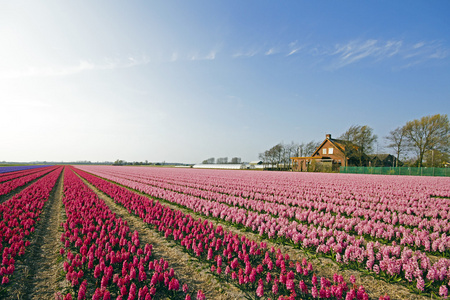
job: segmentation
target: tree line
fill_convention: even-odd
[[[383,138],[386,142],[385,147],[389,149],[396,158],[395,162],[397,167],[401,165],[424,167],[442,167],[447,166],[450,161],[449,157],[450,139],[450,127],[447,115],[436,114],[409,121],[405,124],[391,131]],[[369,160],[368,155],[376,153],[377,155],[384,149],[377,143],[378,137],[370,126],[366,125],[352,125],[349,129],[338,137],[340,143],[344,145],[344,158],[350,158],[351,164],[359,166],[367,165]],[[307,143],[298,143],[292,142],[288,144],[280,143],[259,154],[259,159],[263,161],[266,165],[272,168],[283,169],[291,169],[291,161],[290,157],[310,157],[321,143],[312,141]]]
[[[420,119],[409,121],[404,125],[390,131],[389,135],[385,137],[388,142],[387,147],[393,150],[398,160],[402,155],[405,156],[412,152],[416,155],[412,159],[413,165],[420,167],[425,166],[436,167],[449,162],[450,136],[450,127],[447,115],[436,114],[431,116],[425,116]],[[424,161],[427,163],[424,166]]]
[[[235,157],[231,158],[231,161],[228,161],[228,157],[225,157],[217,158],[217,160],[213,157],[207,159],[202,161],[202,164],[241,164],[241,158],[239,157]]]

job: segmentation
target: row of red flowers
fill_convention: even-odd
[[[65,294],[63,299],[112,299],[152,299],[152,297],[160,297],[167,296],[173,299],[191,299],[186,284],[181,288],[173,270],[163,258],[157,260],[152,255],[152,244],[141,245],[138,232],[131,232],[126,221],[115,216],[104,202],[76,176],[70,168],[66,169],[64,180],[64,192],[63,201],[67,217],[66,221],[61,224],[65,230],[61,237],[61,242],[65,245],[59,252],[65,257],[64,268],[66,278],[71,284],[70,291]],[[63,298],[61,294],[56,298]]]
[[[36,222],[40,221],[40,215],[43,209],[45,203],[48,199],[53,188],[62,170],[62,167],[57,167],[50,173],[29,186],[19,193],[0,205],[0,252],[2,252],[2,259],[0,267],[0,292],[5,291],[15,271],[15,261],[17,257],[23,255],[26,249],[30,244],[29,237],[35,230],[35,226]]]
[[[36,170],[34,169],[28,170],[19,174],[12,174],[8,176],[3,177],[0,184],[0,196],[5,195],[9,193],[17,188],[22,186],[58,168],[57,166],[48,167]]]
[[[238,287],[259,297],[286,297],[290,298],[301,297],[345,299],[368,299],[368,295],[362,286],[356,287],[353,282],[349,287],[341,275],[335,274],[332,280],[325,278],[318,278],[314,275],[312,265],[304,259],[300,262],[291,260],[289,255],[281,253],[280,249],[268,249],[266,243],[259,243],[225,230],[220,226],[216,227],[206,220],[196,220],[178,210],[173,210],[154,201],[85,172],[76,170],[79,174],[126,208],[162,233],[168,239],[172,239],[182,246],[188,253],[210,264],[212,273],[222,279],[235,283]]]

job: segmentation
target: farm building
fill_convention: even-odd
[[[341,166],[352,166],[360,164],[359,158],[356,154],[359,148],[359,147],[352,143],[347,141],[331,138],[331,134],[327,134],[325,140],[319,145],[311,156],[307,157],[291,157],[292,163],[292,169],[295,171],[335,171]],[[367,155],[363,153],[361,158],[363,166],[394,166],[396,162],[396,158],[392,155],[388,154],[377,154]]]
[[[193,168],[214,169],[245,169],[247,168],[245,164],[197,164],[192,167]]]
[[[260,160],[256,160],[258,161],[252,161],[245,167],[248,169],[262,169],[260,170],[264,169],[264,166],[262,161]]]
[[[311,156],[307,157],[291,157],[293,167],[292,167],[294,171],[308,171],[320,169],[327,170],[331,171],[337,169],[341,166],[347,166],[352,158],[346,157],[346,147],[352,147],[357,149],[358,147],[345,141],[340,140],[331,138],[331,134],[327,134],[325,140],[319,145]]]
[[[390,154],[373,154],[368,156],[370,160],[369,162],[369,166],[376,167],[392,167],[396,166],[396,157]]]

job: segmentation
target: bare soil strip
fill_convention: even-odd
[[[388,283],[382,280],[355,270],[341,269],[333,260],[317,255],[311,255],[311,253],[288,245],[278,244],[263,238],[257,234],[247,231],[238,229],[221,220],[215,218],[209,217],[196,213],[189,209],[175,205],[163,199],[158,199],[136,190],[120,185],[121,186],[139,194],[158,201],[172,209],[179,210],[196,218],[208,219],[216,226],[221,225],[224,229],[240,235],[244,235],[256,241],[263,241],[267,243],[269,247],[273,246],[281,249],[283,253],[288,253],[291,259],[296,260],[300,260],[305,257],[313,264],[315,274],[322,277],[332,278],[334,273],[342,274],[348,283],[351,275],[356,276],[356,285],[363,285],[369,295],[370,299],[377,299],[382,295],[388,294],[392,300],[420,300],[431,299],[428,297],[412,293],[409,289],[401,284],[396,284]]]
[[[32,238],[31,243],[24,256],[17,262],[13,285],[8,299],[54,299],[55,292],[61,290],[65,279],[60,273],[63,268],[59,253],[61,247],[60,238],[61,233],[59,230],[64,213],[62,206],[63,182],[64,171],[63,170],[53,189],[41,215],[41,220],[37,223],[35,231]]]
[[[105,202],[112,212],[128,222],[129,229],[133,231],[137,230],[142,243],[148,243],[153,245],[153,255],[157,258],[163,258],[168,261],[170,267],[174,269],[175,273],[181,284],[187,284],[191,293],[195,293],[199,290],[203,291],[207,299],[216,299],[220,300],[231,299],[245,299],[246,295],[234,285],[217,281],[215,276],[209,273],[209,268],[204,264],[194,259],[188,254],[184,252],[172,241],[168,241],[154,230],[150,229],[140,218],[130,213],[123,207],[117,204],[109,197],[94,186],[82,178],[83,181]]]

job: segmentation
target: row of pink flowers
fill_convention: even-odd
[[[190,299],[187,286],[181,287],[173,269],[163,258],[157,260],[152,255],[152,244],[142,245],[137,231],[131,232],[126,221],[115,216],[105,203],[75,175],[70,168],[66,168],[64,179],[64,194],[63,201],[67,217],[66,221],[60,225],[65,229],[61,236],[61,242],[65,245],[59,252],[65,257],[64,266],[66,278],[71,284],[73,291],[64,295],[56,295],[58,299],[113,299],[149,299],[166,296],[176,299]]]
[[[0,184],[0,196],[5,195],[9,193],[17,188],[22,186],[58,168],[57,166],[51,166],[53,167],[48,167],[37,170],[33,169],[26,172],[25,173],[21,172],[18,177],[14,177],[18,174],[12,175],[10,179],[10,177],[4,177],[5,180]]]
[[[62,170],[62,166],[56,168],[52,168],[52,172],[40,179],[0,205],[0,252],[2,253],[0,269],[0,291],[5,288],[12,278],[15,270],[15,261],[17,257],[25,254],[26,249],[30,244],[29,237],[35,230],[35,226],[36,222],[40,221],[40,215],[43,209],[45,203],[48,199],[53,188]]]
[[[252,291],[258,297],[266,296],[281,297],[285,296],[293,298],[297,296],[318,298],[351,299],[368,299],[368,295],[362,286],[358,287],[354,285],[354,280],[349,287],[341,275],[335,274],[332,281],[325,278],[317,278],[313,273],[312,265],[304,259],[300,262],[291,261],[288,254],[283,255],[279,249],[272,248],[268,249],[266,243],[259,243],[225,230],[220,226],[216,227],[206,220],[196,220],[178,210],[173,210],[157,202],[82,171],[76,171],[82,176],[101,190],[110,196],[117,202],[155,228],[168,239],[173,239],[192,255],[210,264],[211,272],[223,279],[235,282],[241,289]]]
[[[208,199],[216,199],[221,197],[214,194],[224,194],[223,198],[231,204],[239,203],[241,198],[248,200],[257,200],[264,202],[277,203],[295,207],[303,208],[355,217],[373,221],[380,221],[395,225],[415,226],[438,232],[449,232],[450,226],[447,221],[450,207],[447,200],[431,197],[433,194],[450,195],[450,180],[446,178],[440,178],[394,177],[398,182],[398,189],[395,194],[384,186],[380,176],[368,177],[377,180],[378,186],[365,199],[363,194],[356,193],[352,184],[342,185],[327,179],[328,189],[318,186],[317,181],[312,187],[310,182],[305,186],[303,181],[292,184],[294,188],[302,187],[302,191],[285,195],[284,188],[288,189],[293,187],[280,186],[276,189],[273,185],[266,193],[256,193],[249,195],[244,193],[242,183],[235,179],[227,183],[227,188],[219,188],[206,183],[202,185],[195,183],[187,185],[186,181],[202,178],[193,171],[184,178],[180,176],[175,178],[180,181],[170,180],[170,175],[159,170],[154,171],[146,176],[142,173],[142,169],[149,173],[145,168],[129,169],[125,167],[119,171],[103,167],[99,167],[103,172],[151,185],[170,189]],[[406,180],[416,180],[415,188],[406,187],[413,191],[419,187],[427,187],[426,192],[412,193],[409,200],[405,200],[406,195],[399,192],[402,188],[401,184]],[[438,181],[441,185],[433,185],[437,190],[433,190],[428,186],[431,180]],[[295,211],[283,211],[284,217],[295,215]],[[316,176],[336,176],[336,174],[312,174]],[[365,193],[368,189],[366,181],[362,181]],[[268,212],[277,211],[269,206]],[[354,176],[354,174],[340,174],[344,176]],[[359,176],[360,181],[368,176]],[[263,187],[269,183],[258,183]],[[274,173],[281,176],[285,173]],[[159,178],[154,178],[159,174]],[[351,188],[351,193],[347,190]],[[166,174],[169,178],[164,177]]]
[[[282,237],[306,248],[334,257],[338,262],[349,265],[353,265],[357,268],[366,268],[376,274],[380,274],[388,278],[403,278],[413,284],[420,290],[425,290],[421,283],[426,281],[430,287],[426,290],[437,291],[442,284],[446,284],[450,278],[450,260],[445,258],[441,259],[432,265],[426,254],[420,251],[413,251],[407,247],[399,245],[393,241],[391,245],[381,244],[377,242],[368,242],[354,234],[342,230],[326,228],[314,225],[316,219],[309,219],[310,225],[303,224],[281,217],[275,218],[268,214],[262,214],[242,208],[234,207],[215,201],[183,194],[166,189],[137,182],[135,177],[130,180],[108,174],[102,170],[113,170],[120,173],[121,168],[107,168],[103,167],[101,171],[94,171],[98,174],[122,184],[144,192],[154,197],[160,198],[173,202],[209,216],[217,217],[236,224],[240,224],[254,231],[271,238]],[[83,168],[92,172],[93,168]]]
[[[226,204],[233,207],[239,207],[260,213],[266,213],[276,217],[278,216],[302,222],[306,224],[312,223],[317,226],[325,227],[331,229],[343,230],[347,232],[351,232],[371,238],[385,239],[388,242],[396,241],[402,245],[407,245],[411,247],[419,248],[428,252],[444,252],[450,248],[450,237],[446,233],[450,228],[450,224],[447,220],[441,219],[421,219],[419,224],[421,228],[425,227],[427,229],[409,228],[416,216],[401,214],[399,216],[403,223],[409,226],[395,226],[391,223],[382,221],[368,217],[362,218],[357,214],[357,210],[351,208],[355,215],[350,215],[350,211],[345,212],[340,209],[335,209],[337,205],[329,205],[325,211],[311,207],[302,208],[298,206],[294,206],[252,199],[248,199],[210,191],[198,188],[189,187],[173,184],[168,184],[164,182],[155,180],[146,180],[139,176],[132,177],[131,175],[127,175],[126,179],[130,179],[137,182],[176,192]],[[393,216],[394,220],[399,219],[397,214],[394,211]],[[432,227],[434,231],[428,230]]]
[[[217,172],[217,170],[195,170],[179,169],[175,170],[123,167],[116,169],[108,167],[94,167],[95,169],[118,175],[129,175],[133,177],[157,181],[227,194],[249,199],[256,199],[293,205],[297,205],[298,200],[314,200],[310,203],[320,209],[331,203],[358,208],[368,208],[367,213],[372,214],[377,212],[393,211],[411,214],[422,217],[438,217],[447,218],[449,205],[448,201],[433,198],[433,196],[450,197],[449,179],[436,177],[378,176],[371,176],[351,174],[321,174],[274,172]],[[391,210],[391,205],[398,202],[402,206]],[[429,205],[431,200],[433,205]]]

